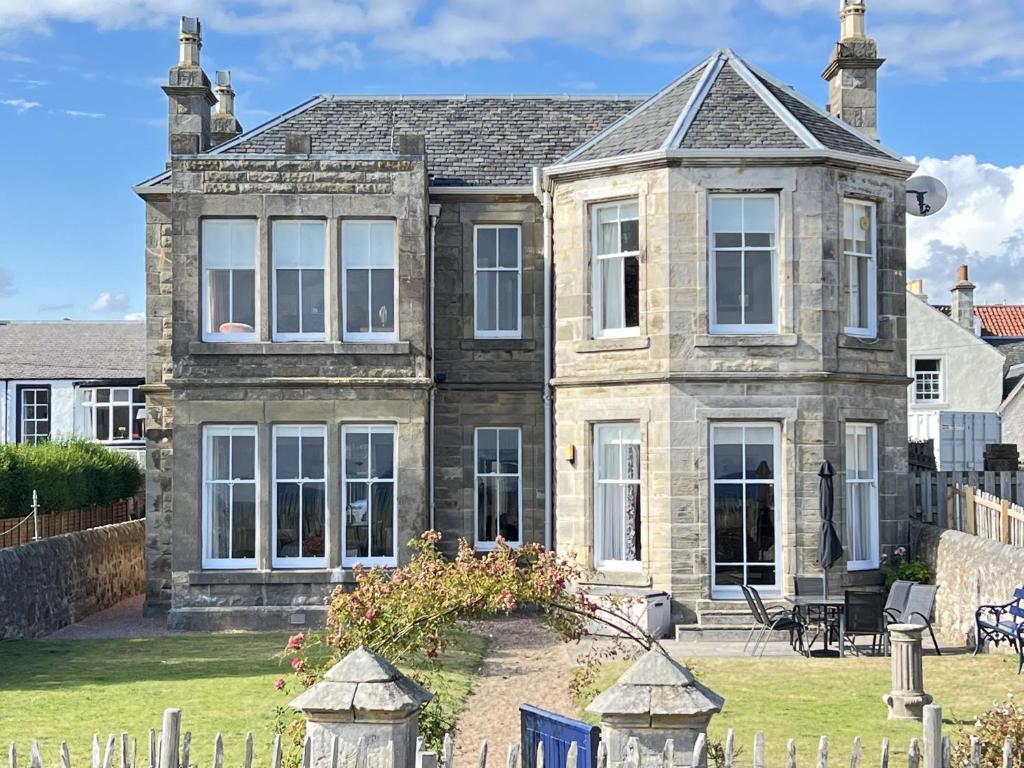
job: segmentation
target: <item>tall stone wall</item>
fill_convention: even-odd
[[[977,606],[984,604],[1006,604],[1013,596],[1013,591],[1021,586],[1024,572],[1024,550],[979,537],[930,525],[920,525],[916,532],[917,547],[916,554],[931,564],[935,572],[935,583],[939,585],[934,616],[936,634],[945,642],[973,647],[975,630],[974,615]]]
[[[44,635],[142,592],[145,584],[144,521],[139,520],[52,537],[28,544],[0,550],[0,640],[28,638]]]

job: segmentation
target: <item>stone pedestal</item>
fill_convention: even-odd
[[[909,624],[893,624],[888,626],[891,646],[892,692],[882,697],[889,709],[889,719],[907,719],[922,720],[924,706],[932,703],[933,698],[923,690],[922,633],[925,627],[921,625]]]
[[[629,741],[635,737],[641,766],[661,766],[666,739],[672,739],[674,744],[674,767],[690,768],[697,736],[706,732],[711,717],[722,709],[724,699],[697,681],[689,670],[660,651],[652,649],[626,671],[613,686],[602,693],[587,707],[587,711],[600,716],[603,741],[607,748],[609,768],[617,768],[632,764],[629,753]]]
[[[311,746],[311,767],[316,768],[330,768],[334,765],[345,765],[348,758],[357,756],[361,740],[366,751],[366,767],[392,765],[389,753],[393,749],[393,766],[415,766],[418,717],[421,707],[434,696],[410,680],[383,658],[364,648],[359,648],[329,670],[321,681],[298,696],[289,706],[303,711],[307,719],[306,733]],[[332,761],[332,751],[336,743],[339,754],[337,761]]]

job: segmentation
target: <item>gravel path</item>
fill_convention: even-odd
[[[139,595],[127,599],[107,609],[88,616],[80,622],[62,628],[47,636],[47,639],[66,640],[153,637],[170,634],[165,617],[145,618],[142,614],[144,595]]]
[[[474,625],[473,631],[491,636],[492,642],[485,658],[481,673],[467,702],[467,708],[459,718],[454,751],[464,764],[469,759],[476,760],[482,739],[487,738],[492,762],[495,757],[503,764],[508,744],[520,740],[519,705],[526,702],[561,714],[575,717],[576,713],[568,691],[571,646],[564,645],[553,633],[544,628],[539,617],[526,615],[493,620]]]

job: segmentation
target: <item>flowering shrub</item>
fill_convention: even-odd
[[[892,557],[884,552],[881,557],[881,570],[885,578],[885,588],[888,590],[896,580],[910,581],[918,583],[929,583],[933,576],[932,568],[926,561],[919,559],[910,559],[907,548],[900,546],[894,550]]]
[[[301,634],[291,637],[284,652],[291,660],[294,680],[302,690],[316,683],[327,669],[361,645],[396,664],[415,661],[419,670],[430,664],[446,648],[458,622],[488,618],[527,606],[540,610],[547,625],[566,641],[580,641],[595,622],[612,625],[636,649],[648,650],[658,642],[629,618],[629,599],[612,600],[598,608],[579,585],[583,572],[573,559],[563,558],[535,543],[512,549],[499,539],[497,550],[479,556],[468,542],[460,540],[456,557],[449,560],[436,548],[441,536],[434,530],[409,543],[414,555],[408,565],[398,569],[355,568],[356,587],[350,591],[338,586],[329,599],[327,626],[324,635]],[[438,698],[424,708],[420,722],[421,734],[434,747],[454,725],[454,714],[441,712]],[[589,686],[599,658],[607,658],[608,648],[593,652],[574,677],[574,686]],[[300,719],[287,725],[297,744],[301,744],[303,725]],[[624,652],[628,646],[621,642],[617,647]]]
[[[1008,738],[1014,749],[1014,754],[1011,768],[1024,768],[1024,756],[1020,751],[1024,741],[1024,708],[1016,704],[1011,692],[1004,703],[993,702],[993,708],[978,716],[973,729],[964,729],[960,731],[953,747],[953,766],[971,766],[971,736],[977,736],[980,744],[981,752],[980,768],[1001,768],[1004,764],[1002,759],[1004,743]]]

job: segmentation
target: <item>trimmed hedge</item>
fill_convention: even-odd
[[[37,490],[40,512],[53,512],[110,504],[120,499],[135,495],[143,484],[144,474],[137,462],[130,456],[95,443],[75,439],[59,442],[46,442],[38,445],[16,444],[0,445],[0,517],[23,517],[31,511],[32,490]]]

